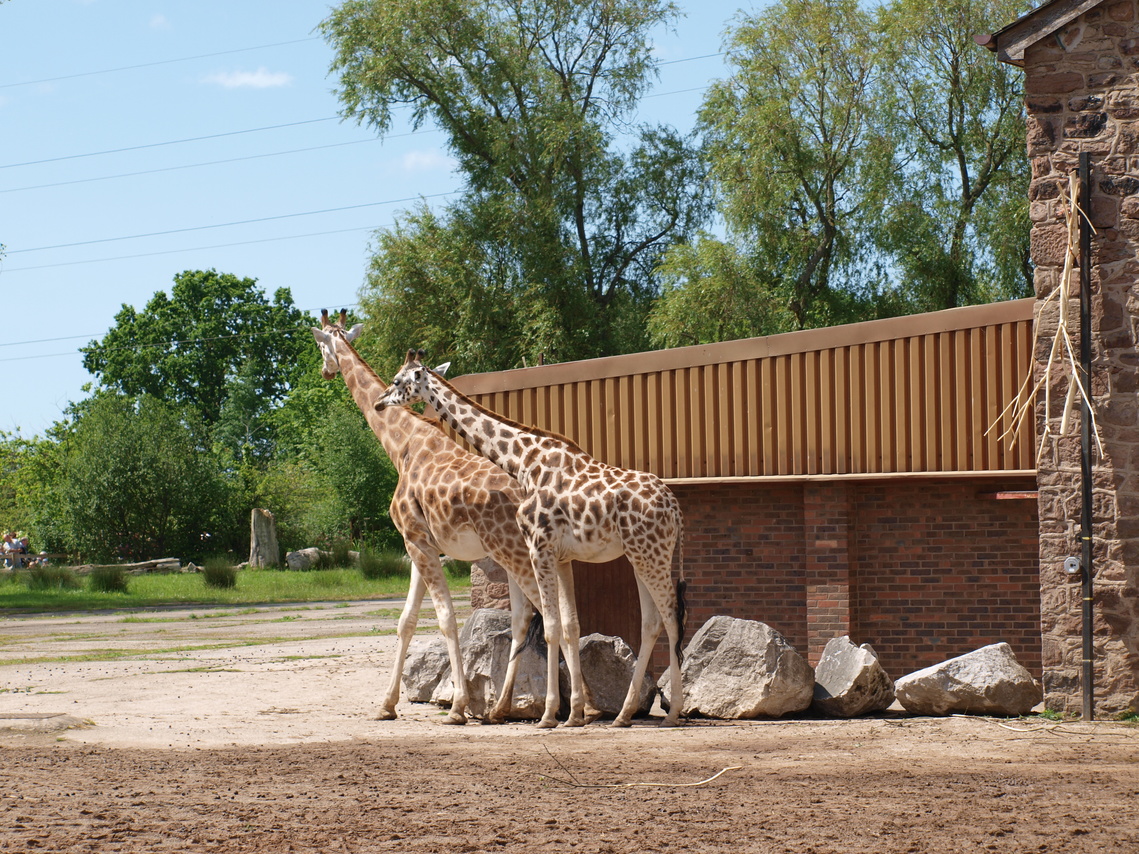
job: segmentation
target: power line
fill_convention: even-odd
[[[13,168],[111,154],[119,153],[226,137],[270,130],[274,130],[336,120],[340,116],[333,116],[317,119],[305,120],[281,124],[181,139],[139,145],[79,154],[68,155],[32,161],[10,164],[0,165],[0,169]]]
[[[87,76],[91,76],[152,67],[162,65],[270,48],[284,46],[318,40],[320,37],[313,36],[300,39],[215,52],[185,57],[154,61],[145,63],[71,74],[35,80],[15,82],[0,84],[0,89],[54,82]]]
[[[442,132],[436,129],[427,129],[386,136],[382,139],[377,137],[267,153],[209,161],[110,175],[94,177],[37,185],[0,189],[0,193],[6,193],[49,188],[168,172],[200,167],[218,165],[320,150],[386,140]]]
[[[0,276],[19,272],[80,265],[112,261],[126,260],[224,248],[313,237],[362,231],[374,231],[382,226],[365,226],[266,238],[211,245],[107,257],[13,268],[6,270],[0,270]]]
[[[162,173],[206,166],[220,165],[244,161],[326,149],[379,141],[378,137],[366,139],[260,154],[146,170],[87,178],[37,185],[0,189],[0,193],[7,193],[42,189],[130,177]]]
[[[278,215],[231,222],[115,237],[22,249],[8,250],[9,255],[74,247],[145,238],[265,222],[373,207],[378,206],[411,202],[425,198],[434,198],[451,195],[453,191],[428,195],[420,195],[396,199],[310,211]]]
[[[241,338],[252,338],[270,335],[282,335],[309,332],[307,327],[283,329],[186,339],[177,339],[161,342],[127,345],[105,348],[101,351],[106,353],[147,349],[165,348]],[[89,340],[98,338],[100,333],[88,335],[77,335],[18,342],[4,342],[0,346],[23,346],[42,343],[55,343],[70,340],[85,339]],[[67,352],[0,358],[0,362],[15,361],[56,356],[75,355],[79,349]],[[334,300],[332,304],[346,308],[358,308],[360,303]],[[319,310],[315,309],[300,309],[303,313],[315,317]]]

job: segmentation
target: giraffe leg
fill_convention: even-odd
[[[559,603],[563,626],[563,651],[565,655],[570,677],[570,710],[565,726],[582,726],[587,722],[585,712],[585,693],[580,661],[580,625],[577,613],[572,563],[567,561],[558,565],[559,586]]]
[[[540,728],[552,728],[558,725],[557,715],[560,703],[560,696],[558,680],[559,650],[562,644],[562,629],[560,615],[557,570],[556,561],[547,549],[531,546],[531,557],[538,586],[547,648],[547,686],[544,713],[536,726]]]
[[[527,631],[535,610],[512,577],[508,576],[508,587],[510,596],[512,636],[511,649],[503,684],[498,699],[487,718],[489,723],[503,723],[509,714],[512,704],[514,685],[516,680],[518,665],[518,654],[525,642]]]
[[[417,566],[413,562],[408,594],[397,627],[398,644],[395,662],[392,669],[388,688],[377,716],[378,720],[393,720],[397,718],[396,708],[400,694],[402,673],[406,658],[407,650],[416,628],[419,614],[426,588]]]
[[[647,670],[648,662],[662,626],[661,615],[653,599],[638,573],[637,584],[642,618],[641,623],[641,641],[630,685],[622,709],[612,724],[613,727],[629,727],[640,703],[640,690]]]
[[[459,645],[459,636],[455,614],[450,594],[437,552],[433,549],[424,549],[410,544],[408,550],[414,565],[419,568],[431,598],[448,651],[454,689],[452,705],[445,722],[451,724],[465,724],[467,720],[466,712],[469,702],[468,688]]]

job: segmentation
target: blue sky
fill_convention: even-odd
[[[181,270],[211,268],[256,280],[268,294],[287,286],[299,308],[313,313],[355,304],[369,255],[370,234],[421,199],[438,206],[459,187],[440,132],[397,127],[382,141],[355,123],[341,121],[328,67],[332,51],[313,31],[332,6],[326,2],[225,0],[10,0],[0,5],[0,241],[8,250],[0,262],[3,332],[0,336],[0,430],[31,436],[49,427],[92,378],[83,368],[78,348],[106,333],[123,303],[140,309]],[[687,131],[709,82],[723,77],[722,33],[737,12],[767,4],[744,2],[680,2],[684,16],[674,32],[660,30],[653,41],[662,64],[660,81],[642,104],[639,120],[665,122]]]

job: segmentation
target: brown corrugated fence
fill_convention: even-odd
[[[1026,418],[1014,446],[999,437],[1010,420],[1000,418],[1031,367],[1033,299],[1024,300],[729,342],[461,377],[454,385],[494,411],[520,422],[565,434],[594,456],[615,465],[654,472],[668,480],[795,479],[902,474],[1034,473],[1034,421]]]

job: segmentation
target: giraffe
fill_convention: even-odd
[[[519,424],[494,413],[462,394],[436,372],[422,365],[422,351],[409,350],[405,362],[385,393],[375,401],[378,410],[423,399],[477,451],[516,479],[527,495],[518,508],[518,520],[527,540],[538,583],[548,648],[554,651],[564,640],[571,687],[569,726],[584,724],[582,680],[577,646],[580,629],[575,604],[571,561],[604,562],[626,554],[635,572],[642,614],[641,644],[630,688],[614,726],[629,726],[638,703],[638,692],[663,622],[669,639],[671,691],[669,711],[662,725],[677,726],[682,703],[680,656],[684,618],[682,535],[683,523],[679,502],[665,484],[653,474],[619,468],[597,461],[564,436]],[[559,699],[555,655],[550,656],[545,712],[539,726],[555,726]],[[674,550],[680,556],[680,581],[673,587],[671,566]],[[556,579],[557,604],[550,594],[549,579]]]
[[[398,471],[399,477],[391,505],[391,518],[404,539],[412,565],[411,585],[398,624],[398,649],[389,684],[378,714],[380,720],[395,719],[406,652],[416,626],[425,590],[430,594],[447,645],[455,691],[447,723],[466,723],[469,695],[458,642],[458,631],[450,594],[440,562],[440,552],[462,560],[477,560],[489,555],[508,571],[512,619],[512,649],[501,692],[487,719],[494,723],[504,720],[510,708],[517,669],[517,653],[524,641],[535,603],[540,601],[526,542],[516,522],[517,505],[525,496],[511,477],[485,459],[464,450],[441,430],[438,423],[401,406],[378,411],[373,405],[387,387],[351,344],[362,331],[362,323],[347,329],[346,311],[341,310],[338,323],[331,323],[326,309],[321,316],[322,328],[310,327],[323,357],[322,376],[329,381],[340,372],[355,401]]]

